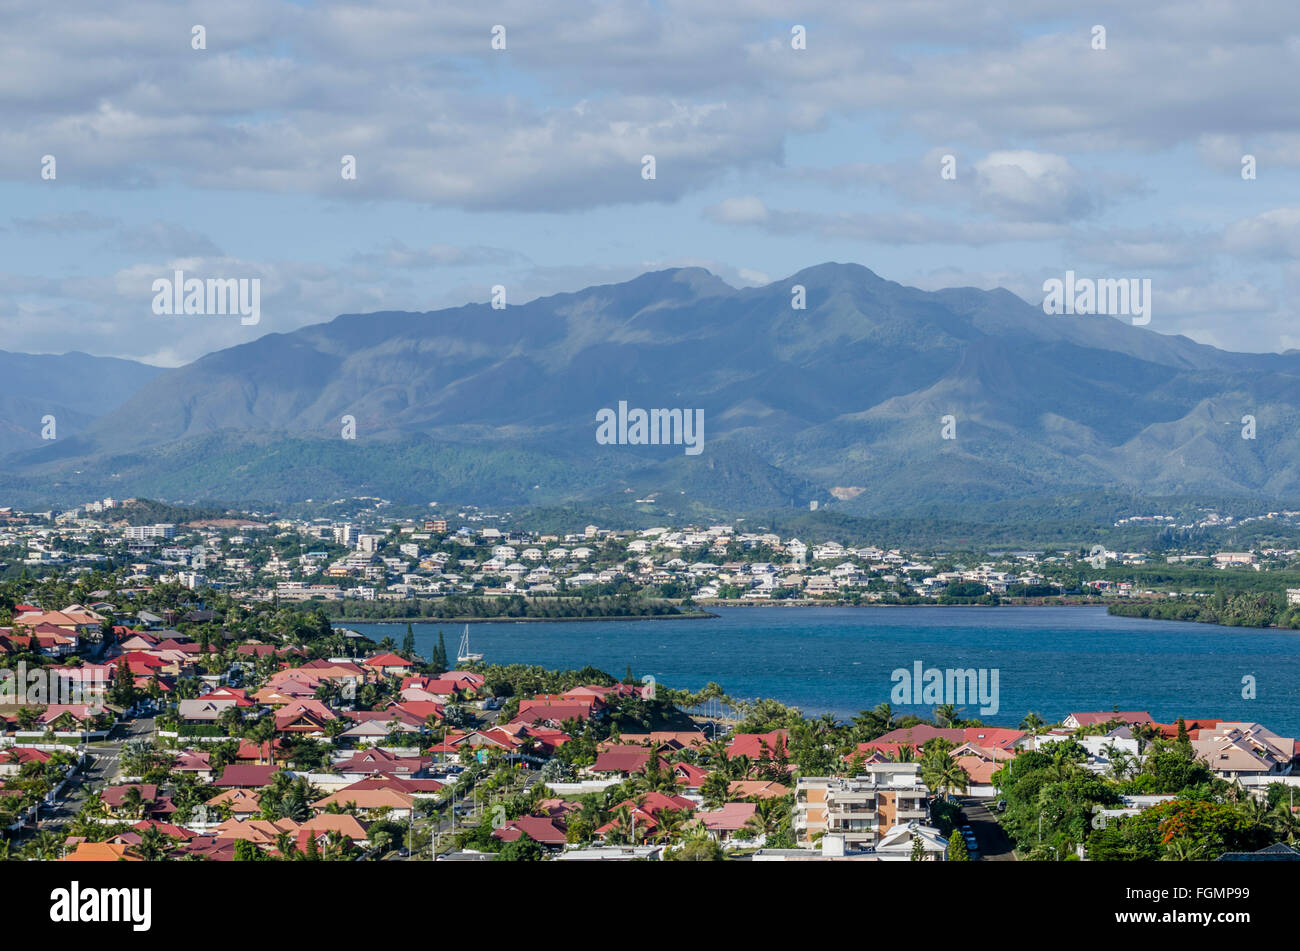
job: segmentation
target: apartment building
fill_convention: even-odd
[[[130,526],[125,529],[124,536],[127,540],[140,540],[156,538],[172,538],[176,536],[177,529],[175,524],[159,523],[154,525],[138,526]]]
[[[916,763],[881,763],[864,766],[860,774],[853,777],[805,777],[797,781],[794,826],[799,845],[810,848],[821,833],[842,837],[846,849],[871,849],[894,826],[925,819],[928,790],[920,776],[920,766]]]

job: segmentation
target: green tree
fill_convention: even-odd
[[[543,847],[526,834],[521,834],[519,838],[513,841],[505,843],[497,854],[495,861],[543,861],[545,853]]]
[[[912,840],[912,846],[910,856],[910,861],[924,861],[926,856],[923,841],[919,835],[913,833]]]
[[[956,762],[947,750],[938,749],[925,753],[921,761],[921,773],[923,781],[932,792],[945,798],[951,798],[954,792],[966,792],[969,788],[969,775],[965,769]]]
[[[970,854],[964,838],[960,833],[955,831],[950,835],[947,850],[947,860],[952,861],[970,861]]]

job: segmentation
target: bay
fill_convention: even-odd
[[[962,716],[1013,727],[1032,709],[1050,723],[1076,711],[1143,710],[1162,723],[1179,717],[1237,719],[1261,723],[1285,737],[1300,733],[1300,633],[1110,616],[1103,607],[914,607],[886,608],[720,608],[717,619],[470,624],[471,646],[490,663],[538,664],[548,668],[577,668],[590,664],[622,678],[629,664],[638,678],[649,673],[666,686],[695,690],[714,680],[735,698],[772,697],[811,714],[830,713],[842,718],[890,699],[892,671],[920,662],[927,668],[997,669],[999,712],[981,716],[974,701],[964,705]],[[418,652],[428,657],[441,629],[453,656],[464,625],[435,622],[414,625]],[[378,640],[387,635],[400,644],[405,624],[346,624]],[[1243,677],[1255,677],[1257,698],[1243,698]],[[898,707],[899,711],[928,716],[931,706]]]

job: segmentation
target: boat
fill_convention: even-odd
[[[461,663],[481,661],[484,655],[481,653],[471,653],[469,646],[469,627],[467,623],[464,629],[458,650],[457,662]]]

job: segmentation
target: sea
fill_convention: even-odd
[[[1300,632],[1109,616],[1104,607],[916,606],[847,608],[767,607],[712,608],[717,617],[705,619],[477,623],[469,625],[471,651],[484,653],[484,662],[532,664],[554,669],[596,666],[621,679],[630,666],[635,677],[653,676],[658,684],[695,691],[714,681],[734,699],[773,698],[814,715],[828,713],[842,720],[885,701],[897,712],[929,716],[933,703],[898,704],[904,672],[973,669],[983,674],[989,700],[996,672],[996,705],[967,696],[959,715],[994,725],[1018,726],[1029,710],[1052,723],[1075,711],[1145,711],[1161,723],[1180,717],[1257,721],[1282,736],[1300,736]],[[414,624],[417,651],[427,658],[441,630],[453,661],[464,624],[436,622]],[[406,632],[404,624],[343,624],[377,639],[388,636],[400,644]]]

